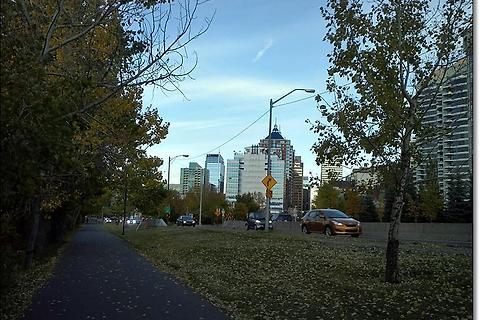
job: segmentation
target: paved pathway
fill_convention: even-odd
[[[144,258],[126,246],[122,240],[103,230],[100,225],[87,225],[79,230],[65,251],[57,266],[53,277],[34,297],[32,304],[25,314],[25,319],[125,319],[206,319],[210,320],[229,319],[226,315],[188,287],[175,281],[172,277],[158,270]]]

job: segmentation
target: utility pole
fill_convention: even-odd
[[[271,98],[270,100],[269,113],[269,132],[268,136],[267,153],[267,176],[271,176],[271,140],[272,120],[272,116],[273,102]],[[270,202],[271,198],[267,196],[266,208],[265,229],[266,233],[267,232],[269,231],[270,211]]]

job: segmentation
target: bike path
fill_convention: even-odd
[[[172,276],[160,271],[148,261],[126,245],[122,240],[104,230],[101,225],[88,224],[77,232],[60,259],[50,280],[35,295],[31,305],[24,314],[24,320],[51,319],[91,319],[144,319],[187,320],[200,319],[211,320],[230,319],[224,313],[190,288],[175,280]]]

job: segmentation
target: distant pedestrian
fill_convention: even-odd
[[[85,216],[85,223],[89,224],[88,223],[88,220],[89,222],[88,216]]]

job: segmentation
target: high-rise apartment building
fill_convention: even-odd
[[[225,168],[224,161],[223,157],[219,154],[207,154],[206,159],[206,168],[209,173],[209,179],[210,183],[214,186],[215,191],[219,193],[224,193],[225,173]]]
[[[241,182],[240,179],[241,175],[240,174],[243,167],[243,153],[234,153],[234,159],[227,159],[226,178],[226,185],[225,189],[226,193],[226,200],[230,202],[236,202],[236,196],[240,194],[239,189],[240,191],[240,186]]]
[[[332,161],[325,161],[325,162],[321,164],[320,186],[332,180],[341,180],[343,172],[341,163],[340,162]]]
[[[303,198],[302,211],[307,211],[311,209],[311,187],[310,180],[308,176],[304,176],[302,179],[303,185]]]
[[[291,206],[298,211],[303,211],[303,164],[300,156],[295,156],[294,159],[293,167],[292,186],[291,191],[292,189],[292,201]]]
[[[205,178],[205,184],[208,185],[209,183],[208,178],[209,174],[199,164],[194,162],[190,162],[188,168],[181,168],[180,176],[181,192],[184,196],[188,191],[193,190],[200,190],[200,187],[204,181]]]
[[[430,126],[443,134],[433,141],[424,144],[419,148],[422,159],[415,172],[416,182],[421,183],[426,178],[427,168],[432,161],[436,166],[436,171],[441,192],[445,195],[445,199],[448,199],[448,190],[450,182],[454,180],[457,175],[466,182],[471,181],[473,172],[473,54],[469,46],[470,41],[467,36],[464,42],[467,54],[465,58],[458,61],[450,68],[446,70],[444,80],[441,85],[435,83],[430,87],[426,88],[419,98],[420,111],[424,114],[422,122],[424,126]],[[469,194],[464,194],[467,199]]]

